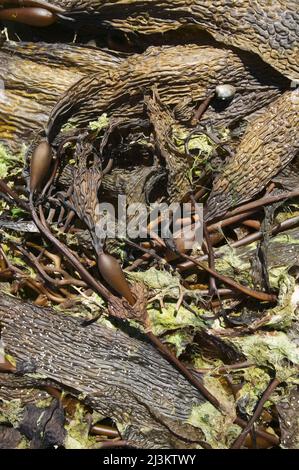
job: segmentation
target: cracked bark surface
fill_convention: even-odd
[[[79,320],[50,309],[42,309],[31,304],[22,302],[13,297],[0,293],[0,309],[1,337],[5,345],[5,351],[16,359],[19,376],[0,373],[0,399],[11,399],[11,389],[15,395],[25,396],[26,389],[37,388],[48,383],[65,390],[82,399],[105,417],[110,417],[118,424],[122,437],[138,447],[153,448],[197,448],[204,440],[201,430],[186,423],[193,407],[203,403],[203,399],[195,389],[170,365],[159,354],[151,345],[118,329],[109,328],[96,324],[83,328]]]

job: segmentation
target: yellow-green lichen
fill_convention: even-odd
[[[259,400],[269,384],[271,379],[269,373],[267,373],[265,369],[258,367],[250,367],[243,370],[242,380],[244,382],[241,388],[237,394],[237,401],[239,406],[241,410],[249,415],[251,415],[255,408],[256,404]]]
[[[180,293],[180,281],[179,277],[164,270],[159,270],[153,267],[143,272],[126,273],[130,279],[143,282],[153,293],[163,295],[168,295],[174,298],[178,298]]]
[[[230,441],[232,440],[231,434],[236,435],[236,431],[233,427],[233,423],[231,417],[224,414],[217,410],[213,405],[208,402],[206,402],[201,405],[193,407],[190,416],[186,422],[201,429],[204,434],[206,442],[214,449],[227,449],[230,442],[227,443],[227,436],[230,435]]]
[[[13,427],[17,428],[22,420],[23,419],[24,409],[23,405],[20,399],[13,399],[8,402],[9,401],[3,401],[2,405],[1,406],[0,423],[10,423]]]
[[[267,314],[270,318],[265,324],[277,330],[285,330],[291,326],[292,322],[296,317],[297,303],[296,296],[293,294],[297,291],[298,287],[294,278],[286,273],[285,270],[280,270],[276,268],[275,272],[277,276],[275,280],[275,283],[279,289],[279,293],[277,305],[273,308],[268,310]],[[271,270],[271,285],[274,285],[274,270]]]
[[[298,366],[299,364],[299,348],[284,332],[276,331],[269,332],[263,331],[259,331],[252,335],[244,337],[239,337],[234,339],[234,344],[238,346],[246,356],[248,360],[259,366],[269,367],[276,370],[276,372],[286,367],[288,363]]]

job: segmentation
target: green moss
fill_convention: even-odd
[[[200,176],[208,161],[210,156],[215,148],[215,144],[211,141],[207,135],[201,133],[192,135],[188,143],[188,150],[192,153],[193,157],[193,161],[191,165],[190,169],[188,173],[188,177],[191,183],[192,183],[195,178]],[[183,155],[185,155],[185,142],[189,135],[189,130],[177,128],[172,128],[172,139],[174,144],[178,150]]]
[[[164,338],[166,342],[175,346],[176,350],[176,356],[178,357],[184,352],[186,347],[189,343],[190,342],[190,338],[188,334],[183,331],[178,330],[173,333],[166,335]]]
[[[190,424],[201,429],[205,436],[207,443],[211,445],[213,449],[227,448],[238,434],[239,428],[234,425],[235,415],[234,403],[229,398],[225,391],[220,388],[219,382],[215,379],[209,378],[205,383],[211,393],[216,396],[225,408],[225,413],[218,411],[213,405],[208,402],[206,402],[198,406],[194,406],[187,421]]]
[[[143,282],[147,287],[155,292],[160,293],[167,291],[169,293],[173,291],[173,295],[177,296],[179,293],[180,281],[179,277],[164,270],[159,270],[153,267],[152,267],[144,272],[136,272],[132,273],[128,272],[127,274],[130,279]]]
[[[22,209],[18,207],[15,207],[11,209],[11,212],[10,210],[13,219],[19,219],[21,217],[25,215],[25,211]]]
[[[193,407],[190,416],[186,422],[190,424],[201,429],[205,436],[206,441],[215,449],[227,448],[226,447],[221,438],[221,435],[223,439],[224,430],[223,427],[224,416],[217,410],[208,402],[206,402],[201,405]]]
[[[26,449],[30,448],[30,444],[26,439],[24,436],[19,443],[17,447],[17,449]]]
[[[216,268],[219,273],[232,278],[239,283],[243,283],[249,286],[252,286],[251,266],[249,261],[241,257],[237,250],[231,247],[226,246],[218,251],[222,252],[222,257],[216,260]]]
[[[43,409],[49,407],[52,403],[53,402],[53,398],[52,396],[48,396],[47,398],[41,399],[36,402],[35,403],[36,407],[39,408]],[[41,415],[39,419],[41,419]]]
[[[266,389],[270,382],[271,378],[264,368],[257,367],[250,367],[243,370],[243,376],[242,378],[244,382],[243,386],[237,394],[237,400],[239,408],[245,413],[251,415],[255,408],[256,404],[260,399],[263,393]]]
[[[269,332],[260,331],[250,336],[236,338],[234,342],[242,351],[246,355],[247,359],[257,365],[271,368],[276,370],[276,372],[287,366],[288,363],[299,366],[299,348],[285,333],[277,331]]]
[[[217,368],[223,366],[223,362],[219,359],[214,359],[208,358],[210,359],[205,358],[203,354],[199,353],[201,354],[196,354],[193,358],[193,363],[196,369],[212,369],[216,372]]]
[[[62,126],[61,131],[64,132],[68,132],[74,130],[76,127],[76,123],[71,118],[69,121]]]
[[[188,150],[196,150],[198,151],[197,155],[210,155],[213,150],[215,146],[211,140],[204,134],[194,134],[190,139],[188,145]],[[183,154],[185,153],[185,142],[189,135],[189,131],[182,129],[173,128],[172,136],[174,143],[180,152]]]
[[[298,289],[294,278],[286,273],[286,268],[279,269],[277,268],[270,271],[270,275],[271,285],[279,288],[279,293],[277,305],[273,308],[268,310],[268,314],[270,318],[266,325],[276,329],[277,330],[287,330],[291,326],[292,322],[296,317],[296,309],[297,303],[295,294]]]

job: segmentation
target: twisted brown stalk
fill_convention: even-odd
[[[77,271],[85,282],[92,287],[93,290],[98,293],[109,302],[112,300],[113,296],[106,288],[94,279],[91,275],[78,260],[74,254],[51,233],[46,224],[42,209],[40,208],[41,221],[36,212],[33,202],[33,194],[30,195],[29,205],[33,221],[41,232],[42,236],[55,246],[59,253],[66,257]],[[218,409],[221,411],[225,411],[217,398],[210,393],[206,388],[184,365],[180,360],[176,358],[160,340],[151,331],[147,331],[146,335],[151,342],[166,359],[179,370],[186,379],[208,400]],[[244,428],[247,424],[239,418],[236,418],[235,422]],[[264,438],[274,441],[273,440],[273,436],[257,431],[257,434],[262,433]]]
[[[254,413],[244,429],[243,430],[239,436],[234,442],[231,447],[233,449],[237,449],[241,447],[247,435],[251,430],[254,423],[259,417],[263,411],[263,407],[266,401],[267,401],[271,394],[280,383],[280,382],[281,381],[276,378],[271,381],[271,382],[265,391],[258,404]]]
[[[226,219],[249,211],[252,213],[251,211],[255,211],[263,206],[275,203],[285,199],[288,199],[299,196],[299,190],[293,190],[295,191],[281,193],[281,194],[270,196],[268,195],[257,200],[248,203],[229,211],[225,214],[223,218]]]
[[[273,294],[269,294],[251,289],[248,288],[236,282],[232,279],[228,277],[224,276],[220,274],[216,271],[210,268],[203,263],[199,261],[192,257],[180,252],[180,256],[191,262],[193,264],[199,267],[207,272],[225,284],[242,293],[246,295],[261,301],[275,302],[277,299],[276,295]]]
[[[112,296],[106,288],[96,281],[77,259],[68,248],[59,241],[49,230],[46,225],[46,220],[40,220],[36,212],[33,202],[32,195],[31,195],[29,203],[33,220],[43,236],[55,246],[58,251],[70,261],[73,266],[78,272],[84,281],[109,302],[112,298]],[[188,370],[167,348],[152,332],[145,333],[151,342],[167,360],[175,366],[187,379],[192,384],[198,389],[201,394],[207,398],[213,405],[221,410],[221,406],[218,400],[205,388],[203,384],[192,375]],[[41,218],[44,219],[42,210],[40,210]]]
[[[295,216],[278,224],[273,227],[271,235],[276,235],[280,233],[295,227],[299,225],[299,216]],[[236,248],[244,246],[252,243],[261,239],[263,235],[262,231],[258,231],[249,235],[248,235],[241,239],[229,245],[233,248]],[[181,272],[190,268],[195,264],[193,261],[205,261],[207,258],[207,254],[199,258],[195,258],[191,261],[188,260],[179,264],[177,267]],[[216,251],[214,254],[216,258],[220,256],[220,253]]]

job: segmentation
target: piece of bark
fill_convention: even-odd
[[[64,427],[64,412],[62,406],[55,398],[48,407],[41,407],[31,404],[25,406],[22,419],[18,427],[19,431],[31,441],[30,448],[34,449],[49,448],[56,446],[63,446],[66,435],[66,431]]]
[[[0,319],[2,328],[1,335],[6,351],[16,359],[18,372],[24,377],[9,376],[0,373],[0,398],[5,400],[9,396],[7,389],[9,380],[14,381],[14,386],[20,389],[48,384],[70,391],[73,395],[78,396],[102,415],[111,418],[117,423],[123,439],[129,440],[134,446],[148,448],[197,448],[204,439],[201,430],[185,423],[194,407],[203,403],[203,399],[195,389],[147,342],[129,335],[118,329],[104,327],[98,324],[82,327],[79,320],[50,309],[42,309],[4,294],[0,294]]]
[[[4,426],[0,425],[0,449],[15,449],[21,441],[22,440],[22,436],[20,432],[12,427]]]

